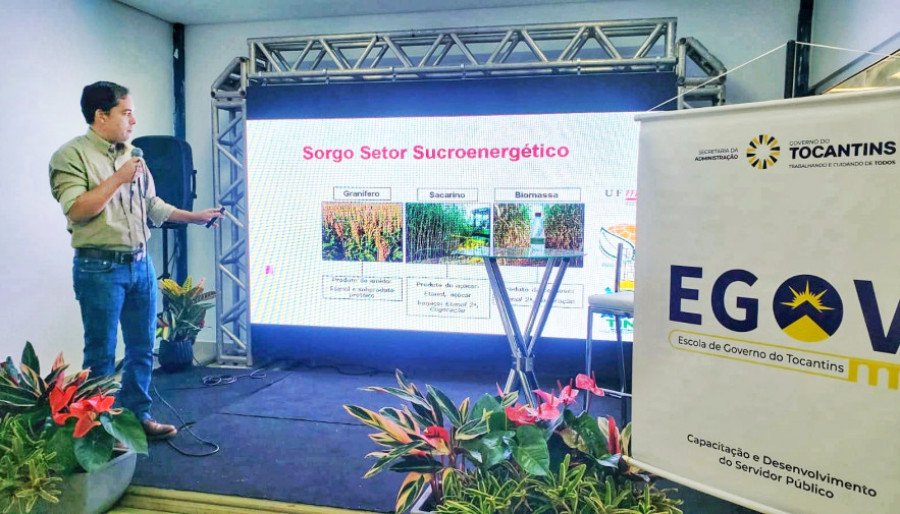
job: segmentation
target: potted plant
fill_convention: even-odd
[[[113,377],[88,378],[89,370],[66,375],[67,366],[60,354],[49,373],[41,378],[40,364],[31,344],[27,342],[18,367],[10,357],[0,364],[0,488],[0,512],[102,512],[112,506],[124,492],[131,480],[137,453],[147,454],[147,440],[142,428],[134,414],[124,408],[113,408],[114,394],[120,388]]]
[[[195,286],[189,275],[181,285],[169,278],[160,280],[159,287],[165,298],[163,311],[158,316],[157,335],[160,339],[159,362],[163,370],[172,372],[186,369],[192,365],[193,355],[193,345],[200,330],[204,327],[206,311],[215,304],[209,300],[215,299],[216,291],[204,291],[204,282],[202,278]]]
[[[541,513],[548,512],[640,514],[659,513],[680,514],[680,500],[669,497],[670,491],[656,489],[653,478],[628,465],[621,456],[629,454],[630,425],[620,431],[612,417],[595,418],[586,412],[577,414],[569,409],[579,394],[604,394],[591,377],[579,375],[574,384],[559,385],[559,393],[536,390],[541,403],[535,407],[517,404],[518,393],[485,394],[473,406],[468,398],[455,406],[444,393],[430,386],[423,393],[398,370],[396,374],[398,387],[370,387],[365,390],[385,392],[406,402],[401,408],[385,407],[376,412],[359,406],[345,405],[347,413],[378,431],[369,437],[385,449],[367,455],[378,459],[365,476],[369,477],[386,469],[408,474],[399,489],[395,506],[396,512],[425,512],[425,508],[441,513]]]

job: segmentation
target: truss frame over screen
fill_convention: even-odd
[[[214,200],[227,210],[215,238],[216,286],[221,296],[216,308],[216,357],[220,365],[253,366],[250,323],[246,155],[246,93],[248,86],[292,86],[319,87],[335,82],[351,82],[414,80],[487,80],[491,78],[604,73],[676,73],[678,86],[677,109],[725,104],[725,67],[693,37],[676,41],[676,18],[642,19],[404,31],[249,39],[248,57],[235,57],[211,86]]]

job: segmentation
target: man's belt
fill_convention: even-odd
[[[120,264],[127,264],[141,260],[143,254],[140,250],[130,251],[122,251],[108,250],[93,248],[76,248],[75,253],[76,257],[89,258],[93,259],[108,260]]]

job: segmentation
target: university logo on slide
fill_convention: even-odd
[[[775,293],[773,301],[773,312],[779,327],[792,338],[800,341],[813,343],[827,339],[836,332],[842,321],[843,307],[840,296],[834,287],[822,278],[811,275],[798,275],[788,279],[779,286]]]
[[[761,134],[751,140],[746,151],[746,156],[750,165],[761,170],[765,170],[774,165],[777,161],[780,154],[780,148],[778,140],[773,136],[766,134]]]

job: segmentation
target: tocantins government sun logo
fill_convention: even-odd
[[[746,151],[746,156],[750,165],[761,170],[765,170],[773,166],[777,161],[780,154],[780,148],[778,140],[774,137],[767,134],[761,134],[751,140]]]
[[[841,324],[843,312],[842,300],[834,287],[824,279],[811,275],[797,275],[786,280],[775,292],[773,303],[773,312],[778,325],[788,336],[800,341],[812,343],[824,340],[833,335]]]

